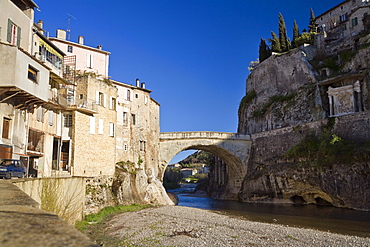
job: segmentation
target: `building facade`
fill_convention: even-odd
[[[67,107],[66,88],[73,83],[63,78],[63,61],[64,53],[43,36],[41,27],[34,23],[34,9],[38,6],[31,0],[22,1],[18,0],[5,0],[0,2],[0,8],[2,12],[0,19],[0,72],[0,115],[1,121],[0,158],[10,158],[21,159],[28,167],[27,175],[42,177],[55,175],[61,169],[62,157],[61,151],[63,147],[67,154],[64,163],[70,163],[69,150],[62,146],[67,141],[63,137],[63,111]]]

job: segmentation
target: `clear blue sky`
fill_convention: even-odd
[[[249,62],[257,59],[260,38],[269,39],[271,31],[278,32],[278,13],[283,13],[289,36],[292,37],[293,21],[297,20],[300,30],[307,28],[312,7],[316,16],[344,1],[336,0],[318,0],[308,1],[300,0],[268,1],[230,0],[109,0],[105,1],[87,0],[65,0],[61,1],[35,0],[41,11],[35,11],[35,21],[42,19],[44,23],[44,29],[54,36],[56,28],[67,29],[68,13],[77,19],[71,19],[71,40],[76,42],[79,35],[85,36],[85,45],[94,46],[103,45],[103,49],[111,52],[110,63],[110,75],[113,79],[131,84],[138,78],[146,83],[148,89],[152,90],[152,97],[161,104],[161,131],[214,131],[237,132],[237,114],[239,103],[245,93]]]

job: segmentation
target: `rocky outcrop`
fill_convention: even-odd
[[[290,126],[321,119],[325,116],[325,112],[323,111],[319,89],[317,86],[317,74],[308,61],[304,52],[298,49],[296,49],[284,55],[274,55],[269,58],[257,66],[249,76],[247,80],[247,94],[240,104],[239,113],[239,120],[238,133],[252,133]]]
[[[310,203],[321,205],[331,205],[339,207],[344,207],[362,210],[370,210],[370,201],[369,197],[370,185],[370,163],[366,163],[350,165],[335,165],[328,167],[318,167],[313,164],[296,164],[298,163],[284,164],[279,163],[271,166],[258,172],[251,173],[245,178],[240,196],[240,200],[244,202],[280,202],[301,204]]]
[[[162,184],[162,182],[157,179],[147,174],[151,173],[142,169],[137,169],[126,163],[124,166],[116,165],[116,172],[114,177],[98,177],[87,179],[86,184],[86,204],[85,214],[97,213],[97,212],[105,207],[119,205],[143,204],[164,205],[173,205],[174,203],[168,196]]]
[[[247,170],[239,195],[239,200],[246,202],[266,202],[311,203],[365,210],[370,210],[370,99],[369,95],[370,79],[369,75],[370,59],[370,35],[363,35],[355,49],[337,50],[335,54],[325,55],[326,51],[311,47],[309,57],[305,54],[306,48],[297,49],[284,54],[274,55],[255,67],[247,80],[247,95],[242,99],[239,109],[239,119],[238,132],[251,134],[253,142]],[[299,146],[307,148],[306,152],[297,152],[292,156],[288,156]],[[332,148],[337,141],[336,148],[331,154],[321,151]],[[322,156],[310,154],[309,144],[315,148],[311,152]],[[357,85],[359,89],[351,91]],[[329,95],[329,90],[336,91]],[[345,112],[341,107],[347,107]]]

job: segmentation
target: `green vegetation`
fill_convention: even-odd
[[[151,207],[151,205],[140,205],[132,204],[134,205],[126,206],[121,205],[119,206],[111,207],[107,207],[99,211],[98,213],[85,216],[83,220],[76,223],[75,226],[78,230],[83,231],[87,230],[91,225],[96,224],[100,224],[109,219],[113,217],[114,215],[125,212],[137,211],[146,208]]]
[[[248,92],[242,99],[239,106],[239,110],[238,111],[240,116],[242,110],[255,98],[257,97],[256,91],[254,90],[252,90]]]
[[[271,56],[271,51],[267,44],[266,45],[266,41],[265,39],[261,39],[259,50],[259,62],[263,62],[265,60],[269,57]]]
[[[166,189],[166,190],[178,188],[182,178],[179,168],[175,168],[173,169],[166,169],[163,181],[163,184]]]
[[[279,12],[279,19],[278,23],[279,25],[278,29],[279,33],[279,36],[276,35],[275,32],[271,31],[272,38],[268,39],[271,44],[269,48],[264,39],[261,40],[259,51],[259,61],[261,62],[271,56],[272,52],[279,53],[283,53],[287,52],[304,44],[304,43],[313,44],[315,35],[317,31],[318,24],[315,21],[315,16],[313,11],[311,8],[310,15],[310,19],[308,27],[308,33],[304,30],[302,34],[300,34],[298,25],[294,19],[293,37],[293,41],[291,42],[287,35],[286,25],[282,14]]]
[[[305,163],[309,163],[320,167],[324,166],[328,166],[336,164],[354,164],[358,162],[368,162],[370,159],[370,141],[364,142],[357,142],[346,140],[342,138],[328,130],[330,128],[329,124],[325,127],[327,128],[321,136],[316,135],[312,133],[308,135],[299,143],[286,152],[285,157],[297,159]]]
[[[280,103],[292,100],[295,96],[295,93],[290,93],[292,94],[284,95],[274,95],[270,97],[268,102],[267,103],[263,105],[262,109],[258,110],[255,110],[252,114],[253,117],[260,117],[264,115],[271,106],[272,105],[276,102],[280,102]]]
[[[291,47],[291,44],[289,39],[287,35],[287,32],[285,22],[282,14],[280,12],[279,14],[279,29],[278,27],[279,33],[279,39],[281,51],[284,52],[289,51]]]

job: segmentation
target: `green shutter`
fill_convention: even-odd
[[[17,46],[20,47],[21,32],[21,29],[18,25],[17,30]]]
[[[11,40],[11,36],[12,22],[9,18],[8,20],[8,24],[7,35],[7,40],[10,44]]]

